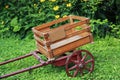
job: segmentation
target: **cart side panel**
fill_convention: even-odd
[[[68,44],[55,49],[53,51],[54,56],[57,56],[65,53],[66,52],[73,50],[78,47],[79,47],[88,43],[91,43],[92,42],[91,39],[92,36],[90,35],[88,36],[74,42]]]
[[[50,55],[45,48],[38,43],[37,44],[37,48],[40,52],[40,53],[44,55],[49,59],[51,58]]]

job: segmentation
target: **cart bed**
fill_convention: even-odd
[[[35,37],[37,47],[40,52],[41,53],[47,57],[47,58],[51,60],[52,59],[53,59],[58,56],[64,54],[64,53],[75,49],[76,48],[91,42],[93,42],[93,38],[91,32],[90,33],[89,19],[84,17],[74,16],[66,16],[68,17],[61,18],[57,20],[52,21],[48,23],[43,24],[32,28],[34,35],[34,39]],[[60,23],[62,24],[60,25],[56,28],[51,28],[51,26],[59,24]],[[63,24],[64,23],[66,24]]]

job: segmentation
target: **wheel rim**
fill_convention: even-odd
[[[68,57],[66,61],[66,72],[68,76],[75,77],[79,72],[82,76],[84,73],[91,73],[94,69],[94,58],[90,52],[86,50],[80,50],[73,52],[73,54]]]

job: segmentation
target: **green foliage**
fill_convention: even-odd
[[[103,0],[77,0],[76,4],[73,9],[75,10],[73,10],[76,14],[86,16],[92,18],[96,17],[95,16],[95,14],[99,7],[97,6],[103,3]],[[79,4],[78,5],[78,3],[79,3]]]
[[[72,14],[76,15],[89,17],[89,18],[97,21],[97,19],[103,20],[102,22],[107,19],[109,23],[118,24],[116,25],[120,24],[120,1],[118,0],[11,0],[3,0],[1,1],[0,2],[0,35],[6,36],[11,34],[20,35],[22,39],[23,38],[27,35],[32,35],[31,28],[38,25],[48,22],[49,22],[56,19],[67,16],[68,15]],[[106,32],[102,27],[98,29],[98,30],[101,30],[93,33],[98,35],[99,33],[100,32],[104,30],[105,32],[103,33],[106,33]],[[102,26],[102,25],[98,23],[100,22],[96,22],[98,28],[98,25],[100,25]],[[103,23],[103,28],[105,28],[104,23]],[[114,35],[114,33],[116,31],[112,31]],[[111,28],[110,26],[107,28]],[[103,34],[101,35],[103,36]],[[106,34],[104,35],[105,36]]]
[[[20,30],[20,26],[17,19],[19,18],[16,17],[12,19],[10,23],[10,24],[13,28],[13,32],[16,32]]]
[[[113,36],[119,38],[120,38],[120,25],[111,24],[110,27],[112,28],[111,31]]]
[[[79,26],[75,27],[75,30],[81,30],[83,29]]]
[[[73,7],[76,1],[71,0],[67,1],[67,0],[62,1],[54,0],[47,0],[49,1],[43,0],[31,0],[33,1],[27,0],[18,0],[20,1],[12,0],[13,1],[9,0],[2,0],[0,3],[1,7],[0,5],[0,12],[1,10],[0,17],[0,24],[1,22],[0,27],[0,33],[6,32],[10,32],[21,35],[21,37],[25,37],[26,35],[27,34],[28,34],[32,27],[51,21],[55,19],[57,19],[61,17],[65,17],[65,16],[70,14],[70,11]]]
[[[88,44],[78,49],[85,49],[90,51],[93,55],[95,59],[95,68],[93,72],[94,73],[88,74],[90,73],[83,75],[85,76],[78,76],[74,78],[68,77],[66,74],[64,65],[63,67],[57,67],[49,65],[32,70],[31,69],[31,73],[27,72],[15,75],[16,76],[9,77],[1,80],[119,80],[120,76],[119,74],[120,70],[120,58],[119,60],[120,54],[119,55],[120,50],[120,46],[119,48],[120,42],[120,40],[115,38],[109,37],[104,38],[106,39],[99,38],[101,39],[95,39],[94,44]],[[9,38],[0,39],[0,62],[4,62],[3,61],[18,57],[19,56],[26,54],[32,51],[36,50],[35,43],[33,39],[26,39],[20,40],[16,38],[11,38],[13,37]],[[33,65],[39,64],[38,59],[37,61],[34,57],[30,57],[22,60],[17,61],[3,66],[0,66],[0,76],[7,73],[11,73],[11,72],[15,71],[32,66]],[[44,58],[44,56],[42,55],[40,56]]]
[[[110,33],[110,29],[109,24],[107,19],[101,21],[100,19],[96,20],[90,20],[90,23],[92,24],[90,24],[92,28],[91,27],[92,30],[90,31],[94,32],[92,33],[98,37],[105,37],[108,33],[109,31]]]

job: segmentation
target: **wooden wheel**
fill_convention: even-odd
[[[76,51],[71,55],[67,58],[66,63],[66,72],[68,76],[75,77],[79,72],[82,76],[84,73],[89,73],[90,72],[91,73],[93,71],[94,67],[94,59],[92,55],[89,51],[85,50],[80,50]]]

